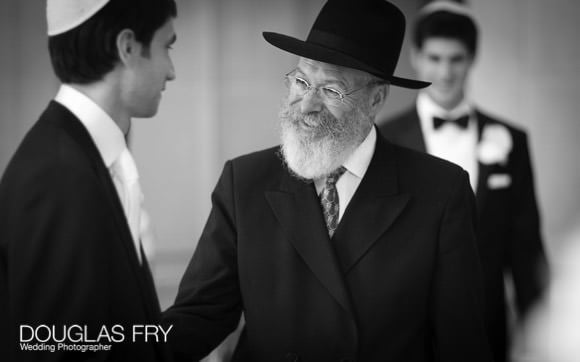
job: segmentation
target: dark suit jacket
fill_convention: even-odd
[[[543,289],[542,272],[546,271],[546,259],[540,234],[539,218],[527,141],[526,133],[476,110],[479,138],[485,126],[496,124],[506,127],[513,139],[513,147],[506,165],[493,164],[489,165],[479,163],[478,184],[476,194],[478,217],[477,237],[485,284],[486,306],[486,322],[496,362],[505,360],[507,351],[506,314],[504,283],[504,270],[511,274],[515,288],[518,314],[523,317],[529,309],[538,299]],[[415,106],[380,127],[381,133],[394,143],[424,152],[426,148]],[[508,175],[511,179],[511,185],[504,188],[490,188],[488,183],[489,177],[497,174]]]
[[[227,162],[212,196],[213,207],[194,255],[183,277],[174,306],[164,313],[164,323],[173,325],[170,343],[177,359],[187,361],[208,354],[237,324],[242,310],[245,314],[246,323],[234,356],[234,361],[407,361],[490,361],[483,325],[480,272],[473,228],[474,202],[465,171],[445,161],[392,145],[379,136],[371,164],[331,240],[326,230],[314,185],[292,177],[283,164],[276,148],[255,153]]]
[[[154,286],[147,263],[140,267],[123,210],[110,176],[92,139],[80,121],[63,106],[53,101],[28,133],[8,165],[0,184],[0,354],[8,361],[79,361],[91,358],[100,361],[160,361],[165,353],[161,344],[131,343],[132,325],[158,323],[160,311]],[[110,343],[105,339],[99,340],[104,344],[113,344],[110,352],[90,353],[58,352],[21,352],[19,342],[19,328],[21,324],[36,326],[43,324],[56,327],[56,339],[62,339],[64,326],[87,325],[90,339],[95,339],[104,324],[110,333],[115,323],[124,326],[125,343]],[[47,333],[44,329],[39,338],[46,338]]]

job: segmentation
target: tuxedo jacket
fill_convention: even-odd
[[[152,278],[147,262],[140,266],[124,212],[108,170],[89,134],[79,120],[59,103],[52,101],[37,122],[27,134],[7,167],[0,183],[0,352],[9,361],[162,361],[166,352],[161,344],[142,342],[142,336],[132,343],[132,325],[155,324],[159,322],[160,312]],[[88,339],[96,339],[103,325],[111,333],[113,325],[122,325],[124,342],[109,343],[107,339],[100,339],[100,344],[112,344],[109,352],[22,352],[20,346],[20,325],[56,327],[52,338],[63,339],[63,328],[73,325],[87,326]],[[47,338],[46,329],[40,329],[39,339]],[[22,340],[32,338],[25,327]],[[75,326],[71,339],[77,339]]]
[[[539,214],[534,189],[534,184],[526,134],[522,131],[502,121],[494,119],[476,109],[478,140],[481,139],[482,130],[489,125],[501,125],[507,129],[512,139],[513,146],[505,164],[485,164],[478,162],[478,177],[476,197],[478,219],[477,238],[478,248],[483,271],[486,302],[486,323],[496,362],[505,361],[508,350],[506,327],[506,309],[504,285],[504,272],[510,273],[515,289],[515,300],[519,317],[525,317],[526,313],[541,295],[543,288],[542,275],[546,270],[546,259],[541,239]],[[394,143],[423,152],[427,152],[416,106],[380,126],[380,130],[383,135]],[[504,179],[499,184],[493,180]]]
[[[243,310],[246,323],[233,357],[233,361],[407,361],[489,361],[490,356],[483,326],[480,271],[473,228],[474,202],[465,171],[450,163],[393,145],[378,136],[375,153],[367,171],[348,206],[332,239],[328,236],[314,184],[294,178],[285,167],[277,147],[228,161],[212,195],[212,210],[192,259],[183,276],[175,304],[164,313],[164,324],[174,325],[169,341],[176,360],[185,361],[202,358],[236,327]]]

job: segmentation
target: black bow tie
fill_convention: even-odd
[[[440,128],[443,124],[448,123],[453,124],[457,126],[462,129],[466,129],[468,125],[469,117],[469,115],[465,115],[455,119],[446,119],[437,117],[433,117],[433,121],[434,127],[436,130]]]

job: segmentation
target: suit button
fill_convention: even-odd
[[[286,354],[286,360],[289,362],[299,362],[299,356],[295,353],[291,353],[291,352]]]

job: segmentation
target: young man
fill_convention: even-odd
[[[546,260],[540,234],[539,218],[526,135],[523,131],[482,113],[466,95],[466,83],[475,59],[477,46],[477,28],[473,18],[465,6],[447,2],[434,2],[422,10],[415,24],[413,37],[412,64],[420,78],[430,81],[432,85],[419,93],[416,105],[391,121],[384,123],[380,129],[384,136],[395,143],[428,153],[453,162],[468,171],[472,187],[476,194],[478,217],[477,235],[479,254],[483,270],[486,301],[486,325],[496,361],[505,361],[507,356],[506,309],[504,282],[504,271],[513,279],[518,316],[522,319],[543,291],[542,274],[545,269]]]
[[[174,326],[168,340],[178,361],[201,359],[236,327],[243,311],[246,323],[232,360],[236,361],[404,361],[408,362],[447,361],[491,361],[483,326],[480,269],[477,260],[472,219],[474,202],[465,172],[451,163],[389,144],[377,133],[372,121],[385,101],[390,85],[419,88],[428,84],[393,76],[404,34],[404,15],[392,4],[381,0],[363,1],[330,0],[323,7],[306,41],[275,33],[264,33],[267,42],[301,57],[296,68],[286,75],[288,94],[280,113],[283,145],[228,161],[212,196],[213,207],[197,248],[181,282],[176,302],[164,315],[164,324]],[[387,39],[387,47],[378,47],[373,39]]]
[[[172,19],[177,15],[174,0],[47,0],[48,41],[52,64],[56,74],[63,83],[57,94],[24,139],[7,167],[0,184],[0,351],[7,361],[61,361],[68,360],[131,361],[161,361],[167,359],[163,343],[145,342],[143,334],[134,334],[133,326],[159,323],[160,311],[152,278],[142,246],[150,232],[139,185],[137,169],[125,141],[133,117],[151,117],[156,113],[165,84],[176,77],[169,53],[175,38]],[[77,352],[84,344],[103,345],[98,352]]]

